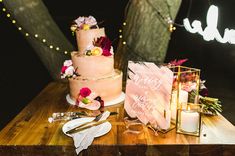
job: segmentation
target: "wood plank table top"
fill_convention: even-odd
[[[104,136],[96,138],[91,146],[86,150],[80,153],[80,155],[162,155],[231,155],[235,155],[235,127],[221,115],[215,116],[203,116],[203,122],[201,136],[197,137],[180,134],[176,134],[175,129],[165,134],[159,133],[158,136],[154,135],[153,131],[143,126],[143,130],[138,134],[128,133],[123,119],[125,115],[123,107],[123,103],[104,108],[105,109],[118,112],[118,114],[109,117],[110,123],[113,125],[111,131]],[[68,92],[68,88],[66,83],[52,82],[24,108],[8,125],[1,130],[0,135],[0,156],[14,155],[15,156],[22,155],[26,156],[31,155],[36,156],[47,155],[54,155],[58,156],[69,155],[76,155],[72,139],[64,134],[61,129],[64,123],[63,121],[51,123],[48,122],[48,118],[55,112],[78,111],[78,108],[67,103],[65,97]]]

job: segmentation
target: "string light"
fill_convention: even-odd
[[[48,45],[47,42],[48,41],[44,38],[39,39],[41,38],[39,38],[40,35],[36,33],[35,34],[31,34],[24,29],[20,26],[17,26],[16,24],[16,20],[12,19],[11,20],[11,15],[4,6],[2,9],[2,11],[6,13],[6,17],[10,18],[12,23],[16,25],[16,26],[19,31],[23,31],[25,36],[27,37],[32,36],[33,36],[44,44],[51,49],[53,49],[57,51],[62,51],[62,53],[67,55],[68,54],[69,54],[67,50],[63,51],[57,46],[51,45],[53,44]],[[4,2],[2,1],[4,0],[0,0],[0,3]],[[53,48],[56,47],[55,49]]]
[[[121,29],[119,29],[119,34],[120,32],[119,39],[123,39],[123,35],[122,34],[123,30]],[[125,22],[123,22],[122,25],[125,26],[128,24]],[[122,41],[122,44],[125,45],[126,45],[126,41]]]
[[[50,44],[51,45],[46,44],[47,42],[47,41],[44,37],[43,39],[39,39],[39,41],[40,41],[51,49],[54,49],[54,47],[56,47],[55,50],[58,51],[60,51],[60,48],[56,46],[54,46]],[[27,37],[31,36],[30,35],[30,33],[26,31],[21,27],[16,25],[19,31],[23,31],[25,32],[25,36]],[[39,36],[36,32],[35,34],[31,34],[33,36],[36,38],[39,38]],[[69,54],[68,51],[64,50],[66,51],[62,51],[64,55],[65,53],[66,55]],[[5,15],[9,18],[12,16],[10,15],[12,14],[8,13]],[[2,10],[3,12],[7,12],[7,9],[3,7]],[[16,24],[16,20],[12,19],[11,22],[14,24]],[[125,26],[128,24],[125,22],[123,22],[123,26]],[[123,38],[122,34],[120,34],[119,37],[120,39]],[[126,41],[123,41],[122,44],[125,45],[126,45]],[[119,33],[122,33],[122,29],[119,29]],[[2,1],[4,0],[0,0],[0,3],[4,2]]]

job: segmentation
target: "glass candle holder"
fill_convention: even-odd
[[[186,106],[188,102],[191,103],[198,103],[199,94],[200,78],[200,69],[193,68],[181,66],[174,66],[169,68],[174,72],[173,86],[172,84],[171,106],[171,118],[173,123],[176,123],[177,113],[178,108],[184,106],[182,105]]]
[[[176,129],[177,134],[178,133],[190,135],[196,136],[200,136],[201,128],[201,109],[202,109],[200,104],[189,103],[186,105],[181,105],[179,109],[177,109]]]

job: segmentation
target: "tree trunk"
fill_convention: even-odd
[[[119,42],[118,47],[116,54],[116,59],[115,66],[120,69],[123,69],[125,75],[126,71],[127,62],[128,60],[141,61],[149,61],[154,62],[158,64],[163,63],[165,58],[167,49],[171,34],[169,30],[169,24],[163,19],[169,17],[174,20],[175,18],[181,3],[181,0],[130,0],[128,5],[126,17],[126,25],[123,26],[123,33],[122,38]],[[122,44],[125,40],[126,44]]]
[[[44,4],[41,0],[3,0],[5,6],[6,6],[7,10],[11,11],[11,17],[16,20],[16,25],[22,28],[21,32],[25,35],[26,31],[29,35],[26,39],[31,45],[43,63],[48,70],[53,79],[60,79],[60,68],[64,60],[70,56],[69,52],[73,49],[72,44],[68,41],[60,30],[57,25],[53,20]],[[39,37],[34,37],[36,33]],[[41,42],[46,38],[46,42]],[[65,51],[68,51],[67,55],[65,55]],[[50,45],[54,46],[51,50]],[[56,49],[57,46],[60,49]]]

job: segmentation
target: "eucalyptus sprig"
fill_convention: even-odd
[[[202,106],[202,113],[210,115],[216,115],[221,112],[222,112],[222,107],[221,102],[218,98],[206,97],[199,95],[199,104],[203,105]],[[191,91],[190,93],[189,91],[189,102],[194,102],[195,96],[196,96],[196,92],[195,91]]]
[[[206,114],[217,115],[218,112],[222,112],[222,107],[221,102],[218,98],[204,97],[200,96],[199,99],[199,103],[202,104],[203,112],[204,113]]]

